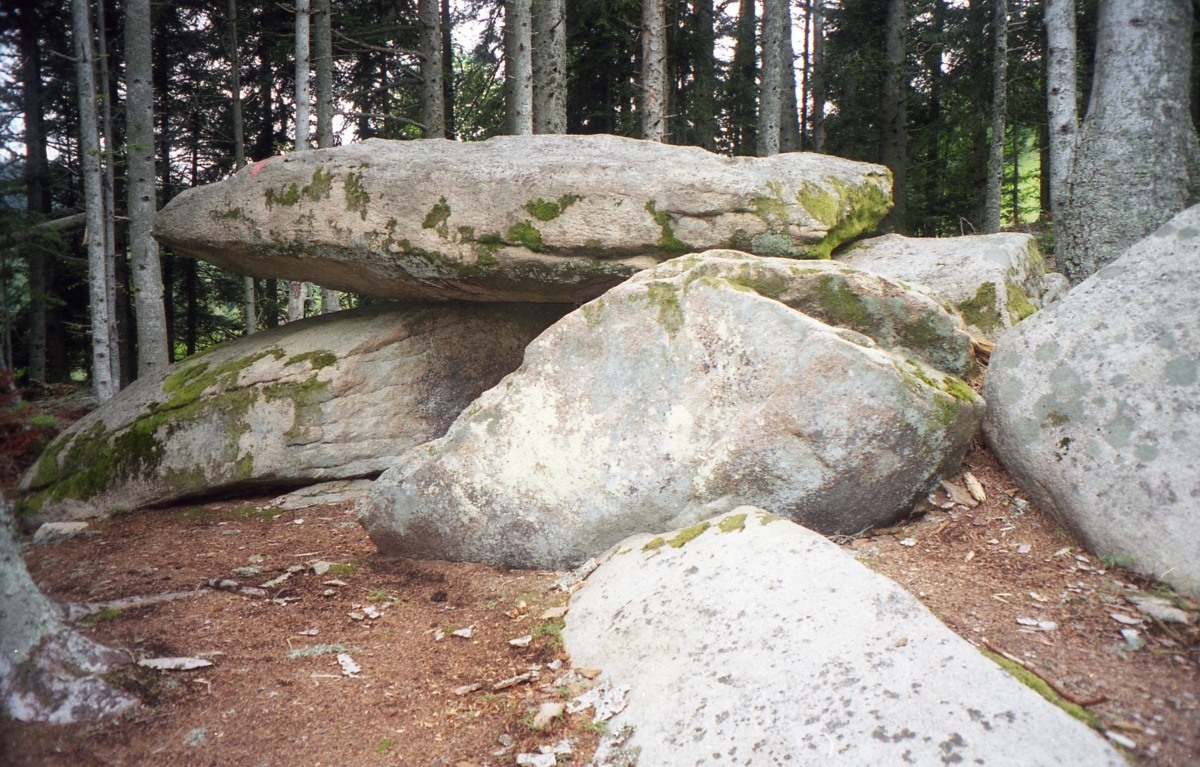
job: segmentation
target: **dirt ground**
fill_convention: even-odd
[[[213,665],[189,671],[158,671],[132,666],[113,679],[143,699],[143,708],[115,723],[54,727],[0,722],[0,765],[226,765],[242,767],[412,764],[462,767],[515,764],[519,755],[570,743],[558,764],[587,764],[603,725],[592,725],[589,711],[561,715],[542,727],[533,718],[541,703],[566,701],[588,684],[559,679],[569,665],[552,609],[568,602],[553,573],[506,571],[475,565],[388,559],[377,554],[347,503],[279,513],[267,496],[128,513],[97,522],[75,539],[28,547],[26,557],[32,577],[56,600],[97,604],[133,596],[186,592],[185,596],[142,606],[104,610],[80,621],[80,628],[101,643],[128,648],[133,658],[187,656],[208,660]],[[863,562],[905,586],[958,634],[986,649],[1009,656],[1067,696],[1095,717],[1094,723],[1141,765],[1200,766],[1200,606],[1083,551],[1070,535],[1028,503],[988,451],[977,444],[963,464],[982,484],[988,499],[970,510],[939,492],[927,503],[903,526],[838,541]],[[1129,598],[1146,592],[1168,597],[1190,622],[1177,623],[1146,617]],[[231,579],[257,588],[289,572],[259,597],[200,586],[210,579]],[[37,407],[65,422],[79,415],[48,402]],[[362,668],[352,677],[343,673],[339,652]],[[497,691],[496,683],[532,672],[530,678]]]

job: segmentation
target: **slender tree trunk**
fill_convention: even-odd
[[[425,126],[424,137],[429,138],[445,138],[443,71],[440,0],[418,0],[418,13],[421,62],[421,97],[422,119]]]
[[[934,222],[941,211],[945,170],[941,158],[941,118],[943,67],[942,59],[945,48],[945,22],[946,0],[935,0],[932,12],[932,40],[925,51],[925,66],[929,80],[929,104],[927,128],[934,138],[928,142],[924,160],[928,170],[926,174],[924,217],[920,227],[921,234],[932,237],[937,234]]]
[[[452,35],[452,22],[450,6],[450,0],[441,0],[442,59],[443,63],[443,95],[445,134],[448,139],[455,139],[457,135],[455,125],[454,64],[454,55]]]
[[[826,88],[824,50],[824,0],[812,0],[812,33],[813,37],[811,61],[812,71],[810,78],[812,90],[812,152],[825,153],[825,106]]]
[[[884,80],[881,103],[881,162],[892,171],[894,205],[883,223],[883,230],[902,233],[906,230],[907,208],[907,134],[906,87],[907,83],[905,33],[907,18],[904,0],[888,0],[885,28],[885,50],[887,69]]]
[[[562,134],[566,132],[566,17],[564,0],[533,0],[532,11],[533,24],[532,41],[533,111],[533,131],[539,134]]]
[[[36,14],[37,8],[34,0],[23,0],[20,6],[20,43],[22,94],[22,104],[25,128],[25,154],[24,177],[26,193],[26,212],[44,217],[50,213],[47,143],[43,122],[43,106],[41,64],[41,49]],[[29,354],[28,375],[32,382],[47,382],[47,272],[45,250],[36,242],[27,247],[29,300]]]
[[[1007,0],[994,0],[993,32],[994,36],[993,77],[993,95],[990,148],[988,164],[987,187],[983,225],[983,233],[995,233],[1000,231],[1001,192],[1003,176],[1006,112],[1007,68]]]
[[[279,323],[279,288],[277,279],[267,279],[265,282],[265,288],[264,325],[268,328],[277,327]]]
[[[305,306],[307,295],[306,284],[299,281],[292,281],[288,283],[288,299],[287,320],[291,322],[304,318]]]
[[[296,0],[295,31],[295,55],[296,65],[295,88],[295,152],[303,152],[309,149],[310,106],[309,83],[310,67],[309,46],[310,0]],[[288,320],[292,321],[303,318],[307,285],[299,281],[289,282],[288,297]]]
[[[781,60],[783,69],[782,92],[782,110],[780,126],[780,152],[798,152],[801,147],[801,140],[796,89],[795,52],[792,37],[794,20],[792,15],[791,0],[784,0],[785,25],[781,42]]]
[[[185,304],[185,331],[184,335],[185,353],[188,358],[197,352],[198,330],[198,316],[199,308],[197,262],[192,258],[184,258],[183,263],[183,285]]]
[[[697,30],[696,49],[696,58],[694,63],[695,95],[693,99],[695,128],[700,146],[711,152],[716,152],[716,142],[717,126],[716,121],[715,96],[717,85],[715,55],[715,40],[713,0],[696,0],[695,6]]]
[[[786,25],[784,16],[787,0],[763,0],[762,34],[761,38],[762,56],[762,72],[759,93],[759,104],[757,154],[764,157],[778,154],[780,150],[780,122],[783,106],[783,76],[782,43]]]
[[[87,235],[93,381],[100,403],[105,403],[115,395],[110,358],[107,270],[105,260],[103,192],[99,158],[100,150],[97,122],[92,31],[87,0],[72,0],[74,41],[77,60],[77,85],[80,116],[80,156],[88,221]]]
[[[756,8],[754,0],[739,0],[739,6],[734,49],[729,82],[730,94],[730,130],[734,155],[754,155],[757,148],[757,122],[756,115],[758,67],[757,63]]]
[[[237,29],[237,9],[236,0],[227,0],[227,14],[229,34],[228,49],[230,64],[231,117],[232,121],[235,162],[235,171],[246,166],[246,154],[240,78],[240,40]],[[244,277],[243,319],[246,327],[246,335],[257,332],[257,317],[255,297],[254,280],[250,277]],[[321,116],[318,110],[318,135],[320,136]],[[318,73],[318,104],[320,101],[320,77]]]
[[[1076,75],[1076,21],[1074,0],[1046,0],[1044,15],[1047,43],[1046,70],[1047,100],[1047,112],[1049,127],[1049,168],[1050,208],[1056,228],[1061,226],[1062,205],[1065,199],[1067,178],[1074,153],[1078,129]]]
[[[1013,226],[1020,226],[1021,223],[1019,213],[1020,155],[1020,132],[1015,124],[1012,131],[1012,144],[1014,172],[1011,189],[1012,205],[1012,216]]]
[[[295,92],[296,117],[295,128],[295,152],[304,151],[309,148],[310,108],[309,78],[310,74],[309,38],[310,11],[309,0],[296,0],[295,23],[295,59],[296,63]]]
[[[139,377],[149,375],[168,364],[167,335],[162,276],[158,245],[151,235],[157,209],[156,200],[154,151],[151,25],[149,0],[128,0],[125,9],[126,97],[127,142],[126,151],[129,233],[138,342],[137,367]]]
[[[108,68],[109,57],[104,9],[104,0],[96,0],[96,27],[100,54],[97,61],[99,78],[98,91],[102,107],[100,114],[101,137],[103,145],[101,166],[102,172],[104,205],[106,289],[107,313],[108,319],[109,357],[114,390],[118,391],[122,388],[121,374],[120,334],[118,320],[118,309],[117,250],[115,220],[115,155],[112,122],[112,96]]]
[[[505,62],[505,132],[510,135],[531,135],[533,131],[532,37],[531,0],[505,0],[504,52]]]
[[[642,0],[642,58],[641,119],[642,137],[647,140],[661,142],[665,141],[666,129],[667,68],[666,61],[666,32],[664,0]]]
[[[313,54],[316,76],[317,145],[321,149],[333,147],[334,139],[332,124],[333,109],[332,78],[331,5],[330,0],[314,0],[315,31],[313,37],[314,49]],[[340,303],[340,295],[338,291],[321,287],[321,313],[330,313],[337,311]],[[246,277],[248,296],[253,300],[253,280]]]
[[[331,19],[331,0],[312,0],[312,15],[314,23],[312,61],[315,71],[317,127],[317,148],[328,148],[334,145],[332,121],[333,114],[332,69],[333,65]]]
[[[159,153],[158,167],[161,174],[161,200],[164,204],[173,198],[174,191],[171,161],[172,139],[170,115],[170,103],[167,97],[170,85],[169,75],[172,63],[170,47],[160,44],[152,48],[153,64],[152,82],[153,90],[161,101],[161,108],[157,110],[158,124],[154,145]],[[175,255],[169,251],[163,251],[160,260],[166,334],[167,360],[174,363],[176,354]],[[175,21],[176,8],[170,5],[162,5],[157,8],[157,20],[152,16],[152,28],[169,28]],[[152,14],[156,11],[152,5]]]
[[[1079,282],[1120,256],[1126,249],[1194,202],[1192,191],[1200,180],[1200,151],[1189,108],[1194,9],[1190,0],[1102,0],[1099,9],[1095,74],[1087,115],[1082,125],[1067,185],[1059,263],[1073,283]]]

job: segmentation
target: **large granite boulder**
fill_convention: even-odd
[[[234,341],[169,367],[162,375],[143,377],[57,438],[21,481],[22,510],[49,519],[101,514],[112,508],[131,509],[191,497],[232,492],[253,486],[296,485],[379,474],[408,448],[441,435],[464,407],[520,364],[524,346],[564,312],[554,305],[387,304],[308,319]]]
[[[1034,238],[1028,234],[1001,233],[997,234],[942,238],[912,238],[891,234],[857,242],[837,255],[837,260],[853,267],[870,271],[894,280],[926,287],[940,298],[954,305],[974,332],[989,338],[1024,319],[1041,307],[1044,285],[1045,265]]]
[[[1096,733],[1025,686],[948,629],[908,593],[817,534],[754,508],[742,507],[725,516],[659,536],[645,534],[624,541],[610,553],[573,596],[562,637],[575,665],[604,669],[600,680],[613,688],[629,687],[625,708],[608,722],[614,737],[603,739],[593,764],[602,767],[636,764],[666,767],[703,764],[821,765],[825,766],[986,764],[1008,767],[1120,767],[1126,763]]]
[[[890,207],[891,176],[885,167],[814,154],[789,153],[767,158],[723,157],[695,148],[609,136],[541,136],[499,137],[483,142],[379,140],[273,158],[244,169],[226,181],[181,192],[156,218],[155,237],[172,250],[247,275],[309,281],[330,288],[398,299],[579,302],[593,298],[635,272],[683,253],[728,246],[765,255],[827,258],[834,247],[873,229]]]
[[[409,451],[374,483],[366,500],[359,504],[360,518],[381,551],[404,556],[485,562],[514,567],[560,568],[580,562],[634,532],[686,524],[749,501],[828,533],[850,533],[903,516],[943,473],[957,466],[982,417],[984,404],[963,381],[928,365],[908,351],[884,349],[863,334],[823,323],[757,291],[783,296],[804,293],[786,282],[831,277],[827,273],[792,276],[796,261],[720,254],[716,258],[688,257],[642,273],[564,318],[529,346],[522,367],[466,409],[444,437]],[[895,303],[922,302],[927,313],[943,312],[932,301],[896,287]],[[835,266],[836,292],[879,288],[868,281],[843,279]]]
[[[995,347],[984,388],[990,403],[985,429],[988,442],[1015,480],[1042,507],[1075,532],[1102,557],[1164,580],[1192,596],[1200,596],[1200,332],[1200,206],[1184,211],[1113,263],[1072,289],[1065,297],[1004,335]]]
[[[102,676],[130,663],[125,654],[97,644],[66,624],[57,608],[39,590],[29,575],[17,540],[13,518],[4,499],[0,497],[0,714],[18,721],[62,724],[110,719],[124,713],[137,704],[136,699],[109,684]]]

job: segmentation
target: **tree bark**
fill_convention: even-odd
[[[295,58],[296,64],[295,87],[295,152],[303,152],[309,150],[310,106],[309,81],[310,67],[309,45],[310,7],[309,0],[296,0],[295,31]],[[308,287],[302,282],[288,282],[288,321],[302,319],[304,315],[304,300]]]
[[[0,711],[18,721],[59,724],[110,719],[130,709],[137,701],[107,684],[100,676],[129,663],[123,654],[94,643],[65,624],[58,609],[40,592],[28,573],[17,539],[12,514],[0,502]]]
[[[1006,113],[1007,67],[1007,0],[995,0],[993,23],[994,46],[993,67],[993,89],[991,133],[984,216],[982,229],[984,233],[995,233],[1000,231],[1000,215],[1004,157]]]
[[[712,0],[696,0],[695,5],[697,30],[696,51],[696,59],[694,63],[695,93],[693,100],[694,114],[694,123],[700,145],[712,153],[717,150],[716,142],[717,126],[716,122],[715,95],[717,86],[715,52],[714,8]]]
[[[1046,73],[1047,97],[1047,111],[1049,127],[1049,172],[1050,208],[1056,228],[1061,226],[1062,207],[1065,200],[1067,179],[1074,153],[1078,129],[1076,75],[1076,21],[1074,0],[1046,0],[1044,18],[1047,40]]]
[[[785,26],[781,42],[782,82],[782,110],[780,126],[780,152],[800,152],[801,145],[800,130],[796,89],[795,55],[792,36],[794,19],[792,13],[791,0],[784,0]]]
[[[315,70],[317,128],[317,148],[331,148],[334,144],[332,120],[333,114],[332,71],[333,65],[331,19],[331,0],[312,0],[312,16],[315,27],[313,31],[312,60]]]
[[[444,101],[441,20],[440,0],[418,0],[418,14],[421,63],[421,93],[422,121],[425,125],[424,138],[445,138]]]
[[[450,0],[441,0],[442,59],[443,63],[443,94],[445,130],[446,138],[454,140],[457,135],[455,124],[454,64],[454,55],[452,35],[452,23],[450,7]]]
[[[906,71],[906,56],[905,33],[907,18],[904,0],[889,0],[885,25],[885,53],[887,64],[881,99],[881,130],[880,161],[892,171],[893,181],[892,193],[894,204],[881,226],[885,231],[904,232],[906,228],[907,208],[907,134],[906,85],[909,81]]]
[[[115,219],[115,156],[112,113],[113,92],[110,87],[108,64],[109,57],[104,9],[104,0],[96,0],[96,25],[100,54],[97,61],[99,79],[98,92],[101,96],[100,124],[103,149],[101,158],[104,206],[106,289],[110,367],[114,390],[119,391],[122,387],[120,343],[120,335],[118,323],[118,308],[117,249]]]
[[[562,134],[566,132],[566,17],[564,0],[533,0],[532,11],[533,28],[532,40],[533,112],[533,131],[538,134]]]
[[[759,95],[759,106],[757,152],[762,157],[778,154],[780,150],[780,127],[783,105],[783,65],[782,56],[783,38],[787,27],[785,17],[788,0],[763,0],[762,31],[761,35],[762,65]]]
[[[505,62],[505,132],[510,135],[531,135],[533,131],[532,37],[531,16],[531,0],[505,0],[504,52]]]
[[[295,87],[295,152],[308,150],[310,122],[310,94],[309,90],[310,60],[309,52],[310,44],[309,26],[310,22],[310,9],[309,0],[296,0],[295,9],[295,60],[296,64]]]
[[[1190,0],[1102,0],[1099,9],[1094,79],[1087,115],[1083,123],[1067,183],[1059,263],[1073,283],[1078,283],[1121,255],[1129,247],[1193,202],[1191,189],[1200,179],[1200,149],[1190,115],[1189,106],[1194,11]]]
[[[157,209],[155,183],[156,179],[153,119],[154,96],[152,82],[151,16],[149,0],[128,0],[125,13],[126,92],[127,135],[126,152],[129,231],[138,344],[137,350],[138,376],[151,375],[169,363],[162,276],[158,245],[151,235]]]
[[[825,150],[825,100],[826,90],[824,48],[824,0],[812,0],[812,32],[813,38],[811,60],[812,72],[810,78],[812,93],[812,151],[822,154]]]
[[[237,11],[236,0],[228,0],[227,9],[229,36],[229,51],[231,79],[231,117],[233,125],[233,134],[235,161],[235,172],[246,165],[246,156],[241,91],[240,68],[240,41],[237,30]],[[257,317],[253,277],[244,277],[243,319],[246,327],[246,335],[257,332]],[[318,73],[318,103],[320,98],[320,77]],[[318,126],[322,123],[318,109]],[[317,132],[320,138],[320,126]]]
[[[642,0],[642,60],[641,119],[642,137],[649,141],[663,142],[666,136],[667,69],[666,62],[666,29],[664,0]]]
[[[88,221],[87,238],[92,350],[92,367],[93,381],[99,402],[103,404],[114,396],[115,389],[111,370],[108,304],[108,284],[105,251],[103,196],[99,156],[100,151],[97,122],[92,33],[87,0],[72,0],[74,41],[78,76],[77,86],[80,115],[80,157]]]
[[[50,214],[49,177],[46,137],[43,120],[44,112],[41,67],[41,50],[35,0],[23,0],[20,6],[20,26],[19,39],[21,63],[22,103],[25,128],[25,156],[24,175],[27,213],[37,216],[44,216]],[[29,282],[29,354],[28,375],[32,382],[47,382],[47,278],[46,257],[42,248],[35,245],[27,250]]]

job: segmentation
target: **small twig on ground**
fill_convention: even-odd
[[[1019,665],[1042,680],[1055,692],[1069,702],[1082,707],[1087,707],[1108,701],[1108,697],[1102,694],[1096,696],[1092,698],[1080,698],[1062,687],[1039,671],[1031,664],[1002,650],[985,637],[980,640],[986,648],[999,655]]]

